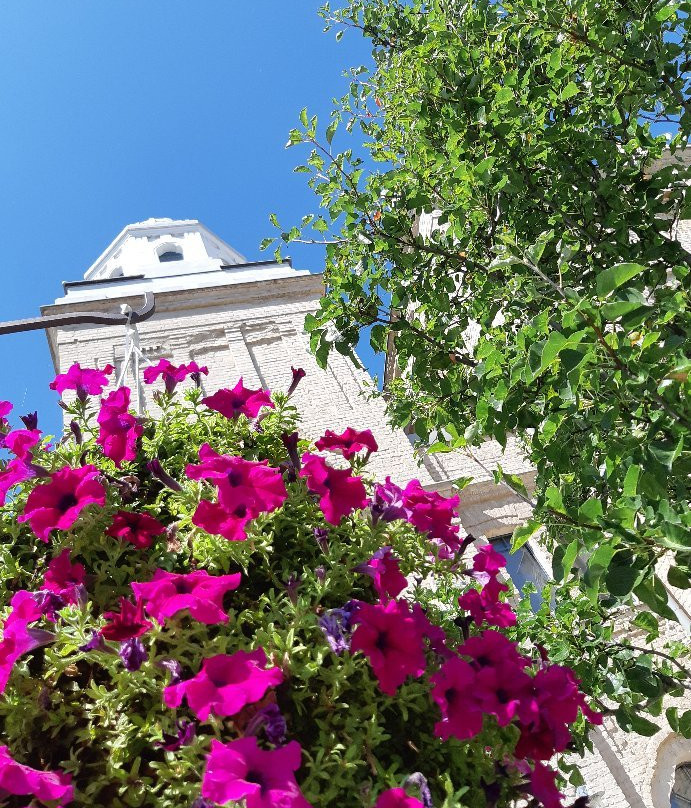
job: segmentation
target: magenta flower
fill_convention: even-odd
[[[128,412],[130,404],[130,390],[125,386],[111,392],[107,398],[101,400],[100,410],[97,419],[100,429],[97,442],[102,448],[105,455],[114,461],[119,469],[124,460],[130,461],[136,458],[136,442],[143,432],[143,428],[138,418]]]
[[[143,583],[133,582],[131,585],[136,598],[144,602],[147,613],[161,624],[168,618],[186,609],[195,620],[209,625],[228,622],[228,616],[223,607],[223,598],[226,592],[234,590],[240,585],[241,573],[227,575],[213,576],[202,570],[186,574],[176,574],[157,569],[151,582]]]
[[[164,533],[166,529],[159,521],[147,514],[124,511],[118,511],[113,518],[113,522],[105,531],[106,535],[132,544],[139,549],[144,549],[151,546],[155,537]]]
[[[269,688],[279,685],[283,679],[283,675],[279,667],[266,668],[266,655],[261,647],[252,652],[238,651],[231,655],[220,654],[204,660],[200,672],[193,678],[165,688],[163,699],[167,707],[177,708],[185,697],[191,711],[202,721],[206,721],[211,713],[218,716],[231,716],[236,714],[248,704],[261,700]]]
[[[359,565],[355,568],[357,572],[368,575],[373,579],[374,587],[381,600],[387,597],[394,598],[407,587],[407,581],[400,569],[399,563],[393,554],[392,547],[385,546],[376,551],[370,560]]]
[[[522,671],[509,668],[505,669],[486,666],[482,668],[476,673],[473,693],[474,699],[482,711],[495,716],[499,726],[507,726],[516,716],[519,708],[531,694],[532,678]]]
[[[99,471],[94,465],[87,465],[79,468],[73,468],[66,466],[52,474],[49,482],[37,486],[28,495],[23,514],[17,518],[19,522],[29,521],[31,528],[38,538],[47,543],[52,530],[68,530],[76,521],[82,511],[89,505],[94,504],[102,507],[106,500],[106,493],[102,484],[98,481]]]
[[[358,431],[349,426],[344,432],[339,435],[331,430],[327,430],[323,436],[315,442],[315,447],[322,452],[323,450],[341,452],[344,458],[350,460],[362,450],[366,448],[368,455],[378,450],[378,445],[372,433],[369,429]]]
[[[109,382],[107,376],[113,374],[114,368],[110,363],[103,370],[95,369],[82,369],[79,363],[74,363],[66,373],[57,375],[49,387],[61,395],[67,390],[75,390],[79,400],[84,402],[89,395],[100,395]]]
[[[435,492],[424,490],[417,479],[411,480],[403,491],[403,498],[404,506],[412,511],[407,520],[421,533],[428,535],[430,539],[440,546],[440,556],[445,557],[450,557],[462,546],[458,535],[460,526],[452,524],[459,502],[459,496],[447,498]]]
[[[1,400],[0,403],[0,418],[3,418],[10,413],[13,408],[12,402]]]
[[[556,785],[556,772],[542,763],[536,762],[530,776],[530,792],[541,804],[545,808],[562,808],[563,804],[562,800],[563,796],[558,789]]]
[[[497,552],[491,544],[487,544],[479,547],[473,559],[473,569],[475,573],[485,573],[490,576],[496,576],[502,569],[506,567],[506,558],[501,554]]]
[[[15,761],[11,756],[7,746],[0,746],[0,799],[11,795],[30,796],[42,801],[59,801],[61,806],[73,800],[73,789],[71,785],[71,775],[60,772],[36,770]]]
[[[174,366],[167,359],[161,358],[157,365],[144,368],[143,375],[146,384],[152,384],[162,375],[165,387],[167,393],[172,394],[176,388],[177,384],[193,374],[201,374],[208,375],[208,367],[199,367],[197,363],[193,361],[186,365]]]
[[[19,459],[15,458],[8,463],[0,473],[0,506],[4,505],[7,495],[10,489],[24,481],[36,476],[36,470]]]
[[[123,641],[141,636],[153,627],[152,623],[144,618],[143,608],[144,604],[140,599],[133,603],[125,598],[120,598],[121,611],[119,613],[113,612],[104,612],[104,617],[109,621],[101,630],[101,634],[106,640]]]
[[[471,659],[477,669],[487,666],[491,666],[502,669],[508,673],[514,671],[521,671],[530,665],[530,660],[520,654],[515,644],[501,633],[494,630],[489,629],[476,636],[472,636],[458,648],[458,653]]]
[[[42,617],[43,611],[32,593],[25,590],[21,590],[13,596],[11,602],[12,610],[6,619],[3,629],[3,637],[0,643],[0,693],[4,692],[14,664],[21,656],[40,646],[53,641],[56,637],[51,633],[30,627],[31,623],[36,621]]]
[[[244,799],[246,808],[312,808],[300,791],[294,775],[301,765],[301,746],[295,741],[271,751],[265,751],[259,748],[256,737],[251,736],[238,739],[225,744],[215,739],[211,741],[211,747],[202,781],[202,796],[219,803],[237,802]]]
[[[3,439],[3,443],[5,447],[20,460],[26,463],[30,463],[33,459],[32,450],[41,440],[41,431],[37,429],[19,429],[8,433]]]
[[[202,402],[209,408],[218,412],[229,419],[234,419],[242,415],[252,418],[256,417],[263,406],[274,408],[275,406],[270,397],[270,392],[261,389],[253,390],[244,387],[242,376],[233,389],[220,389],[211,396],[203,398]]]
[[[572,671],[565,667],[553,665],[539,669],[532,681],[532,697],[524,700],[519,709],[519,723],[521,734],[515,751],[516,757],[537,760],[548,760],[557,752],[564,751],[572,738],[568,726],[576,721],[580,711],[591,724],[602,724],[602,715],[590,709],[578,687],[579,683]]]
[[[452,736],[462,740],[474,737],[482,730],[483,714],[473,695],[476,676],[476,672],[469,663],[457,657],[452,657],[445,661],[439,671],[431,676],[430,680],[434,686],[431,692],[431,696],[441,710],[442,718],[434,727],[435,735],[445,740]]]
[[[378,798],[374,808],[424,808],[423,803],[418,799],[408,796],[406,792],[403,788],[393,788],[381,793]]]
[[[70,549],[64,549],[60,554],[49,562],[44,578],[42,588],[57,595],[66,603],[77,603],[86,579],[86,570],[81,563],[72,564],[70,558]]]
[[[320,506],[327,521],[332,524],[338,525],[343,517],[349,515],[353,510],[365,508],[367,501],[365,488],[360,477],[352,475],[350,469],[341,470],[329,466],[323,457],[305,452],[302,457],[303,467],[300,471],[300,476],[306,479],[308,489],[320,496]]]
[[[213,503],[207,500],[201,500],[191,520],[194,525],[213,535],[220,535],[230,541],[245,541],[247,537],[245,527],[252,519],[248,512],[247,504],[241,503],[231,509],[219,503]]]
[[[245,505],[249,516],[253,518],[264,512],[271,512],[280,507],[287,498],[287,492],[280,471],[267,465],[268,461],[253,462],[239,457],[218,454],[207,444],[203,444],[199,450],[200,464],[186,466],[186,475],[191,479],[207,479],[217,486],[219,502],[229,509],[241,503]]]
[[[200,502],[192,518],[192,522],[209,533],[221,535],[232,541],[242,541],[246,539],[245,527],[249,521],[263,512],[271,512],[282,505],[288,495],[280,471],[268,466],[267,461],[255,462],[216,453],[207,443],[199,449],[201,464],[187,466],[185,474],[192,479],[209,479],[218,487],[218,503],[213,503],[204,499]]]
[[[485,623],[500,627],[508,627],[516,624],[516,615],[510,605],[499,600],[499,593],[508,591],[508,587],[498,581],[496,577],[491,577],[481,591],[472,589],[458,597],[459,606],[463,609],[469,611],[474,622],[478,625]]]
[[[359,603],[353,622],[358,625],[351,638],[351,652],[362,651],[368,658],[381,689],[386,695],[392,695],[408,676],[419,677],[424,673],[426,665],[424,641],[424,636],[406,601],[391,600],[385,604],[375,604]]]

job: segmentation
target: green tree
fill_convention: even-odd
[[[688,3],[663,0],[523,0],[519,3],[484,0],[351,0],[338,10],[322,7],[327,28],[354,29],[371,41],[374,66],[352,68],[349,92],[335,104],[324,138],[305,109],[288,145],[309,144],[311,152],[304,167],[321,209],[279,235],[278,244],[294,241],[326,245],[326,296],[307,324],[317,358],[324,363],[332,349],[351,355],[364,330],[377,353],[396,345],[386,392],[393,421],[410,427],[432,451],[459,449],[492,437],[504,445],[509,432],[520,436],[537,471],[534,519],[513,536],[517,547],[543,526],[557,581],[577,582],[591,603],[605,609],[637,598],[658,615],[674,619],[666,589],[656,572],[663,555],[674,555],[667,578],[675,587],[691,587],[691,515],[689,511],[689,256],[675,238],[678,223],[687,216],[688,160],[685,153],[690,127]],[[514,479],[498,470],[497,476],[526,496]],[[420,219],[434,222],[431,232],[420,232]]]

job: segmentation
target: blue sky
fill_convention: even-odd
[[[352,34],[335,43],[334,33],[324,34],[316,0],[255,0],[251,3],[215,0],[193,3],[176,0],[122,0],[107,2],[25,0],[1,5],[0,20],[4,46],[0,51],[0,219],[2,230],[0,321],[36,315],[41,304],[51,302],[61,293],[61,281],[78,279],[125,224],[151,217],[198,218],[251,260],[270,257],[257,249],[262,238],[273,233],[267,215],[275,211],[282,222],[294,223],[316,203],[302,176],[291,172],[304,156],[299,150],[282,148],[304,105],[326,121],[332,98],[345,92],[344,68],[369,61],[367,42]],[[39,333],[0,337],[2,372],[0,398],[14,401],[19,413],[38,408],[44,430],[56,430],[59,418],[55,394],[48,390],[53,371],[44,334]],[[294,265],[319,271],[322,255],[314,248],[291,249]]]

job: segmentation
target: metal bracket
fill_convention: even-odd
[[[144,293],[144,305],[138,309],[128,309],[118,314],[112,313],[87,311],[78,313],[49,315],[42,317],[11,321],[0,322],[0,335],[28,331],[38,330],[70,325],[91,324],[114,325],[127,325],[144,321],[150,318],[155,313],[155,302],[153,293],[148,291]]]

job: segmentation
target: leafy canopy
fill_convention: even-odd
[[[356,29],[372,43],[374,66],[353,68],[349,93],[336,102],[324,137],[317,136],[318,122],[304,110],[288,144],[308,143],[312,150],[304,167],[321,209],[280,234],[279,241],[325,244],[327,293],[316,316],[306,318],[316,356],[324,364],[331,349],[350,355],[364,330],[377,353],[390,348],[387,393],[391,415],[398,425],[411,425],[422,442],[436,450],[459,449],[492,437],[504,445],[509,432],[520,436],[537,471],[534,520],[514,535],[518,546],[544,525],[557,580],[579,574],[587,596],[611,605],[636,597],[660,616],[674,618],[659,573],[662,556],[674,557],[666,577],[675,587],[690,587],[691,549],[689,501],[689,256],[675,239],[688,214],[686,146],[690,128],[688,2],[628,0],[470,0],[352,0],[337,10],[321,9],[328,28]],[[348,149],[348,131],[359,145]]]

